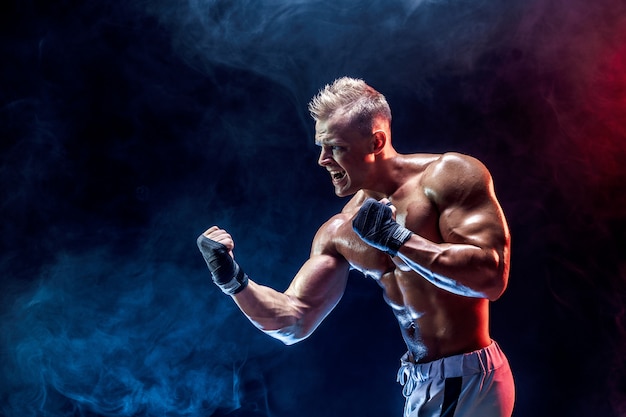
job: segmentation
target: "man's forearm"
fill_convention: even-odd
[[[398,256],[411,269],[439,288],[458,295],[495,300],[500,296],[506,285],[506,270],[503,257],[495,250],[487,250],[471,244],[435,243],[412,232],[395,221],[390,204],[368,198],[363,204],[353,220],[353,229],[361,239],[373,247],[385,252],[393,257]]]
[[[417,235],[413,235],[399,250],[397,254],[409,267],[433,284],[442,289],[458,295],[495,300],[501,295],[506,282],[500,257],[495,250],[488,251],[472,245],[462,244],[436,244]]]

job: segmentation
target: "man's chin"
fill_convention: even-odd
[[[335,192],[336,196],[341,197],[347,197],[352,195],[355,194],[356,191],[346,188],[339,189],[341,188],[335,188]]]

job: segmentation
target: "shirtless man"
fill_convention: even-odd
[[[408,351],[402,358],[398,378],[406,398],[405,416],[511,416],[514,400],[514,385],[507,359],[489,335],[489,302],[499,298],[508,284],[510,237],[502,210],[495,196],[491,177],[484,165],[474,158],[456,153],[403,155],[396,152],[391,142],[391,112],[384,96],[360,80],[344,77],[325,87],[310,102],[309,109],[315,121],[315,139],[321,150],[318,164],[328,171],[336,194],[341,197],[353,195],[342,211],[323,224],[314,237],[310,255],[284,293],[251,281],[233,259],[234,241],[228,232],[213,225],[197,241],[216,284],[230,296],[253,324],[267,334],[290,345],[308,337],[338,303],[346,287],[349,269],[355,269],[376,280],[383,289],[384,297],[396,316]]]

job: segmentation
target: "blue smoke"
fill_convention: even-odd
[[[62,255],[42,272],[41,276],[9,302],[2,300],[11,309],[2,316],[2,341],[3,349],[2,380],[3,416],[65,415],[68,408],[75,408],[82,416],[87,411],[104,415],[130,416],[135,415],[210,415],[218,408],[235,409],[240,407],[239,371],[249,352],[230,328],[233,310],[225,307],[227,300],[211,298],[207,290],[205,278],[192,269],[166,263],[129,262],[102,249],[79,255]]]
[[[170,33],[174,49],[190,65],[209,75],[218,64],[258,74],[286,88],[300,107],[325,83],[346,73],[373,78],[371,82],[415,91],[424,94],[428,94],[428,79],[441,71],[464,72],[472,68],[482,55],[501,45],[503,33],[513,24],[523,2],[500,3],[485,0],[465,2],[410,0],[365,2],[316,0],[297,1],[277,0],[265,2],[245,1],[195,0],[184,2],[163,0],[139,5],[142,11],[154,16]]]

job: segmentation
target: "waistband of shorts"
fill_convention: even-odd
[[[421,382],[429,379],[438,378],[442,379],[466,376],[493,371],[504,365],[509,365],[506,357],[496,342],[492,341],[490,345],[482,349],[467,353],[447,357],[430,362],[422,363],[413,363],[408,360],[408,352],[401,358],[401,366],[398,372],[398,380],[403,386],[408,379],[411,379]]]

